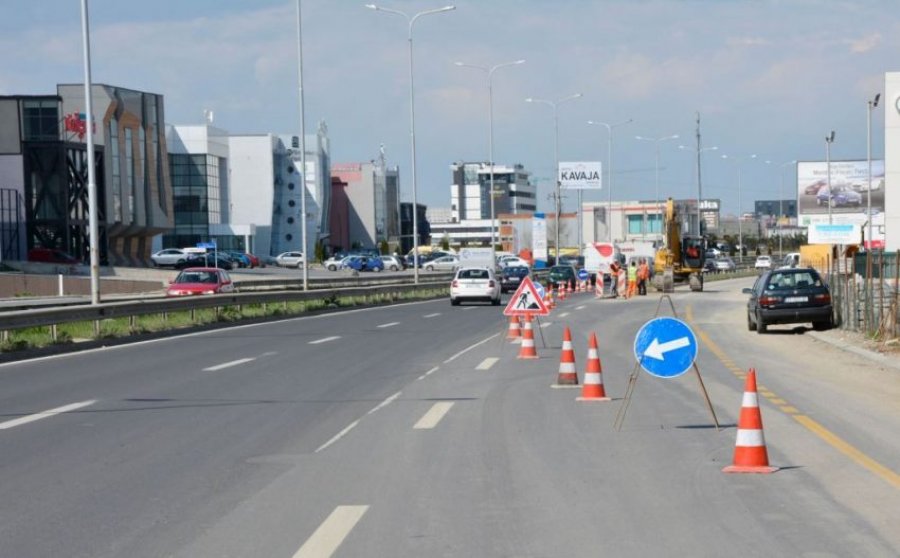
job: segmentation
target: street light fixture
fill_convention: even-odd
[[[662,211],[660,207],[659,184],[659,159],[660,155],[659,146],[660,142],[670,140],[678,139],[679,135],[675,134],[675,135],[666,136],[658,138],[651,138],[640,136],[635,136],[635,139],[641,141],[650,141],[655,143],[655,178],[656,200],[656,211],[660,211],[660,227],[662,227]]]
[[[738,170],[738,214],[739,236],[739,257],[743,257],[744,248],[742,232],[742,167],[741,165],[744,160],[750,160],[758,158],[756,154],[744,157],[739,157],[726,155],[722,155],[722,159],[728,159],[736,161]]]
[[[497,236],[496,227],[495,208],[493,141],[493,107],[492,82],[493,74],[497,69],[509,66],[524,64],[525,60],[520,60],[498,64],[490,67],[468,64],[461,62],[454,62],[457,66],[477,69],[486,72],[488,77],[489,107],[489,163],[490,167],[489,171],[490,175],[489,183],[490,201],[491,235],[490,243],[491,247],[492,260],[496,263],[496,240]]]
[[[872,211],[871,207],[872,185],[872,167],[871,144],[871,124],[872,120],[871,115],[873,111],[878,105],[880,98],[880,93],[875,96],[873,100],[867,100],[867,158],[868,170],[867,193],[867,218],[868,228],[866,238],[869,244],[867,250],[873,248],[872,227]]]
[[[832,210],[833,200],[833,193],[831,185],[831,178],[830,155],[831,144],[834,142],[835,136],[835,132],[832,130],[829,135],[825,136],[826,150],[827,181],[828,194],[828,198],[827,202],[828,206],[828,213],[829,225],[833,224]]]
[[[455,10],[455,6],[451,5],[436,9],[420,12],[410,16],[402,11],[385,8],[372,4],[366,4],[365,7],[372,10],[379,11],[404,17],[408,23],[408,49],[409,71],[410,119],[411,163],[413,198],[412,216],[413,224],[413,243],[414,283],[419,284],[419,271],[417,211],[417,187],[416,164],[415,125],[414,100],[413,48],[413,26],[417,19],[423,16]]]
[[[701,226],[701,210],[702,192],[701,169],[701,154],[706,151],[714,151],[718,150],[718,146],[706,147],[707,148],[694,149],[684,145],[679,145],[678,149],[693,152],[697,157],[697,177],[698,187],[697,210],[697,231],[698,235],[702,235]]]
[[[612,130],[617,127],[632,123],[634,119],[630,119],[614,124],[603,122],[587,120],[588,125],[600,125],[606,127],[608,134],[607,177],[608,175],[607,186],[608,193],[607,216],[607,224],[608,242],[613,242],[611,225],[612,219],[611,215],[612,193],[612,145],[613,139]]]
[[[555,259],[558,265],[559,259],[560,229],[561,227],[561,201],[559,173],[559,145],[558,122],[558,106],[563,103],[569,101],[582,97],[581,93],[574,94],[554,101],[535,98],[526,98],[525,101],[531,103],[539,103],[548,105],[552,107],[554,115],[555,137],[555,177],[556,186],[555,190],[556,214],[555,237]],[[580,215],[581,209],[579,206],[578,210]]]

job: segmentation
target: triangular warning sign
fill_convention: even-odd
[[[544,316],[549,315],[549,309],[538,294],[534,284],[530,278],[526,276],[510,299],[503,313],[507,316],[534,315],[539,315]]]

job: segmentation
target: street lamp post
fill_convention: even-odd
[[[641,136],[635,136],[635,140],[646,141],[652,141],[655,145],[655,177],[656,211],[660,211],[660,221],[662,225],[662,212],[660,208],[659,181],[659,161],[660,155],[659,146],[660,142],[670,140],[678,139],[680,137],[677,134],[658,138],[649,138]]]
[[[833,200],[833,194],[831,184],[830,152],[831,145],[834,141],[835,137],[835,132],[832,130],[828,136],[825,136],[826,150],[827,183],[828,193],[828,198],[827,202],[828,208],[828,217],[829,225],[833,224],[832,210]]]
[[[779,191],[779,219],[784,218],[783,201],[784,179],[783,168],[789,165],[794,165],[797,163],[796,159],[782,163],[779,167],[780,184]],[[783,231],[779,230],[779,256],[783,255]],[[778,225],[776,220],[776,228],[781,229]],[[768,160],[767,163],[771,163]]]
[[[455,6],[451,5],[436,9],[420,12],[410,16],[402,11],[385,8],[372,4],[365,4],[366,8],[404,17],[408,23],[408,49],[409,71],[410,119],[411,163],[413,198],[412,216],[413,224],[414,283],[419,284],[419,272],[417,210],[417,186],[416,163],[415,126],[414,95],[413,52],[413,26],[418,18],[427,15],[442,13],[448,11],[455,10]]]
[[[556,186],[555,190],[556,214],[555,239],[555,259],[558,265],[559,259],[560,231],[561,225],[561,199],[559,173],[559,145],[558,122],[558,106],[562,103],[582,97],[581,93],[574,94],[554,101],[534,98],[527,98],[525,102],[534,103],[540,103],[548,105],[552,107],[554,115],[555,139],[555,178]],[[578,207],[579,215],[582,209]]]
[[[739,257],[742,258],[744,250],[742,231],[742,170],[741,163],[745,160],[749,160],[756,159],[757,155],[753,154],[747,157],[739,157],[726,155],[722,155],[722,159],[731,159],[737,161],[738,175],[738,214],[739,236]]]
[[[88,0],[81,0],[81,6],[84,66],[85,88],[86,148],[86,156],[88,187],[89,239],[90,280],[91,304],[96,305],[100,303],[99,256],[99,229],[97,211],[98,206],[95,173],[95,161],[93,131],[92,88],[90,46]]]
[[[309,256],[307,232],[306,173],[305,117],[303,85],[302,29],[301,0],[297,0],[297,41],[298,63],[298,91],[300,122],[300,135],[299,142],[301,167],[300,171],[301,219],[302,264],[303,291],[308,290],[308,268]]]
[[[702,213],[701,210],[702,192],[701,169],[701,154],[706,151],[714,151],[718,150],[718,146],[706,147],[707,148],[694,149],[684,145],[679,145],[677,148],[691,152],[697,156],[697,184],[698,188],[697,209],[697,234],[702,235],[701,224]]]
[[[593,121],[586,121],[590,125],[600,125],[606,127],[608,134],[607,178],[607,198],[607,214],[606,218],[607,224],[608,242],[613,242],[611,226],[612,220],[611,214],[612,196],[612,145],[613,139],[612,130],[617,127],[632,123],[633,119],[629,118],[628,120],[614,124],[610,124],[605,122]]]
[[[871,207],[872,185],[872,166],[871,143],[871,116],[872,112],[878,105],[880,97],[880,92],[872,100],[867,100],[867,163],[868,167],[867,194],[867,230],[866,239],[869,244],[867,250],[872,248],[873,244],[872,231],[872,211]]]
[[[489,107],[489,163],[490,167],[489,172],[490,213],[491,223],[491,248],[492,260],[496,263],[496,242],[497,238],[495,210],[493,140],[493,119],[492,82],[493,74],[498,68],[522,64],[526,61],[524,59],[511,62],[503,63],[488,67],[457,62],[455,63],[457,66],[477,69],[486,72],[488,77]]]

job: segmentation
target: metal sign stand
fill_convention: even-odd
[[[615,418],[614,427],[616,431],[620,430],[632,398],[635,387],[640,371],[640,361],[636,361],[633,369],[629,377],[625,395]],[[709,397],[698,366],[694,360],[692,367],[696,375],[700,388],[708,409],[712,417],[717,432],[721,429]],[[677,312],[669,294],[661,295],[654,318],[659,317],[661,307],[663,300],[668,300],[673,317],[678,318]]]

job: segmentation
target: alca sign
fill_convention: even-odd
[[[596,189],[598,190],[602,188],[602,166],[601,162],[560,162],[558,178],[560,183],[560,187],[564,189]]]

